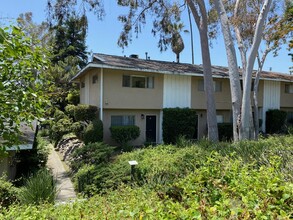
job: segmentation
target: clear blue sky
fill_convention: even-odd
[[[106,15],[102,21],[98,21],[95,15],[89,13],[89,26],[87,40],[88,51],[115,55],[123,55],[138,54],[140,58],[145,58],[145,53],[146,51],[152,60],[175,61],[176,59],[175,54],[169,49],[166,51],[161,53],[157,47],[158,39],[153,37],[150,31],[151,22],[147,23],[142,32],[137,38],[134,36],[131,44],[123,50],[117,46],[117,40],[122,29],[121,23],[118,21],[117,16],[127,12],[124,8],[118,7],[115,0],[105,0],[104,3]],[[39,23],[46,19],[46,12],[45,7],[48,0],[0,0],[1,7],[0,12],[0,23],[8,20],[12,21],[16,19],[20,13],[32,12],[34,22]],[[286,49],[286,44],[280,52],[278,57],[274,57],[270,54],[265,63],[264,70],[269,70],[271,66],[272,71],[278,72],[289,73],[289,67],[293,65]],[[211,56],[211,60],[213,65],[227,66],[226,54],[222,39],[219,36],[217,39],[212,41]],[[190,33],[182,33],[184,39],[185,47],[184,51],[180,54],[180,62],[185,63],[191,63]],[[194,38],[195,64],[202,64],[198,33],[195,24],[193,24]],[[188,23],[186,23],[186,29],[190,29]],[[240,60],[237,65],[241,65]]]

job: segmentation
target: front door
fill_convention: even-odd
[[[152,116],[146,116],[146,142],[156,142],[156,116],[154,115],[150,115]]]

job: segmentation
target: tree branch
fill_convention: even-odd
[[[194,4],[196,4],[191,0],[186,0],[188,7],[190,8],[196,23],[199,28],[201,24],[201,17],[200,17],[198,12]]]

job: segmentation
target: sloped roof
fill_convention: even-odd
[[[9,147],[6,148],[7,151],[18,150],[23,150],[32,149],[32,148],[35,138],[37,128],[37,124],[38,124],[37,120],[35,120],[30,124],[23,122],[21,122],[20,126],[20,130],[21,134],[19,138],[21,143],[21,144],[16,145]]]
[[[110,55],[98,53],[93,53],[93,60],[72,79],[73,80],[77,79],[86,73],[88,69],[95,68],[113,69],[134,70],[146,72],[155,72],[163,74],[193,75],[203,75],[203,69],[202,65],[196,65],[184,63],[169,62],[163,61],[134,58],[124,56],[120,56]],[[274,72],[263,71],[261,74],[261,79],[266,79],[284,81],[293,81],[293,77],[292,75]],[[227,67],[219,66],[212,66],[213,77],[218,77],[229,78],[229,71]],[[239,69],[240,75],[241,73],[241,69]]]

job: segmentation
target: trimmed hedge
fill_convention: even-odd
[[[18,189],[15,187],[14,187],[12,183],[7,180],[6,181],[6,176],[0,176],[0,211],[2,207],[8,207],[12,204],[18,201],[17,194],[18,196]]]
[[[132,140],[134,140],[139,137],[140,133],[140,130],[138,126],[132,125],[134,126],[111,126],[110,129],[111,133],[111,137],[123,148],[127,147],[128,142]]]
[[[65,108],[65,112],[70,118],[74,118],[74,114],[76,106],[71,104],[67,105]]]
[[[98,118],[98,108],[96,106],[86,105],[79,105],[75,107],[74,111],[74,115],[75,121],[93,121],[93,120]]]
[[[102,142],[103,140],[103,124],[101,120],[98,120],[96,119],[88,125],[85,131],[83,138],[83,140],[85,144],[97,142]]]
[[[69,93],[68,94],[66,98],[66,101],[71,104],[76,105],[80,102],[80,95],[78,90],[74,90]]]
[[[228,141],[233,140],[233,124],[231,123],[218,123],[218,127],[219,139],[221,141]]]
[[[166,108],[164,109],[163,110],[163,137],[164,143],[168,143],[166,144],[172,143],[176,143],[176,140],[181,136],[183,136],[188,139],[192,139],[196,130],[197,119],[196,116],[196,112],[194,109],[184,108]]]
[[[78,170],[84,165],[86,164],[91,165],[97,165],[104,162],[109,162],[110,157],[111,155],[114,151],[115,147],[112,147],[104,143],[100,142],[95,142],[97,143],[91,143],[84,146],[80,148],[75,149],[72,155],[72,158],[70,166],[71,168],[74,172]]]
[[[283,133],[284,131],[287,114],[286,112],[276,109],[271,109],[266,112],[266,133],[271,134]]]

